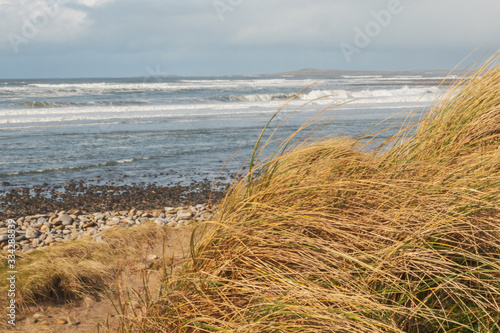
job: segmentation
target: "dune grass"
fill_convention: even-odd
[[[406,125],[400,132],[368,152],[363,141],[347,138],[329,139],[301,145],[288,146],[263,164],[257,165],[234,186],[222,204],[217,220],[212,222],[201,242],[192,247],[192,260],[178,277],[165,283],[162,296],[142,315],[130,318],[127,326],[116,327],[117,331],[163,332],[490,332],[500,332],[500,71],[497,57],[493,57],[433,106],[420,121]]]
[[[105,283],[113,282],[116,273],[125,265],[145,257],[147,249],[162,240],[165,235],[165,231],[152,222],[137,227],[131,228],[108,229],[100,233],[107,242],[97,242],[89,237],[30,252],[18,256],[16,260],[16,298],[18,309],[22,310],[32,304],[63,304],[87,295],[104,295],[102,288]],[[2,268],[0,272],[0,294],[7,295],[7,252],[0,252],[0,261]]]

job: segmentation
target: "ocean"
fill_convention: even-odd
[[[222,176],[227,177],[238,171],[248,158],[262,129],[276,111],[305,87],[314,84],[287,105],[271,124],[271,129],[290,115],[278,132],[277,137],[285,137],[297,130],[307,119],[326,108],[348,102],[327,112],[333,120],[318,136],[360,136],[385,118],[402,119],[412,110],[425,110],[443,90],[438,84],[444,77],[430,72],[421,74],[395,73],[380,75],[334,75],[320,78],[288,75],[265,76],[203,77],[169,77],[64,79],[0,80],[0,193],[16,188],[46,184],[56,185],[74,181],[82,181],[94,184],[113,183],[117,185],[189,183],[200,179],[214,180],[223,168]]]

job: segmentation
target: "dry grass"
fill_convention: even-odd
[[[471,75],[465,86],[452,88],[450,95],[439,102],[415,125],[409,125],[372,151],[364,152],[359,140],[343,138],[326,140],[289,149],[253,170],[234,186],[222,205],[221,213],[202,241],[193,248],[193,259],[178,278],[163,285],[166,292],[148,310],[144,316],[131,318],[127,328],[117,327],[121,331],[162,332],[453,332],[500,332],[500,67],[495,57]]]
[[[105,230],[101,234],[107,242],[96,242],[89,237],[20,255],[16,259],[17,278],[16,283],[16,294],[17,306],[21,309],[31,304],[56,303],[64,304],[71,300],[98,293],[103,294],[101,289],[105,283],[112,282],[116,273],[122,266],[144,257],[148,247],[160,241],[165,235],[165,231],[156,224],[147,224],[128,229],[124,228]],[[0,294],[7,295],[8,287],[6,281],[7,253],[1,252],[0,257],[2,268],[0,275]]]

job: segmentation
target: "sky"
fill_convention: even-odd
[[[308,68],[350,70],[394,70],[451,69],[475,50],[480,49],[464,63],[471,63],[477,56],[500,49],[500,1],[494,0],[188,0],[0,0],[0,78],[124,77],[158,75],[208,76],[273,73]]]

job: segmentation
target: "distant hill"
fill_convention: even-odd
[[[267,74],[263,74],[260,76],[285,76],[289,75],[298,76],[324,76],[347,75],[378,75],[398,73],[403,73],[415,75],[424,74],[429,74],[429,73],[441,75],[446,75],[451,71],[447,70],[424,70],[402,71],[357,71],[335,70],[325,70],[310,68],[306,68],[308,69],[303,69],[292,71],[277,73]]]

